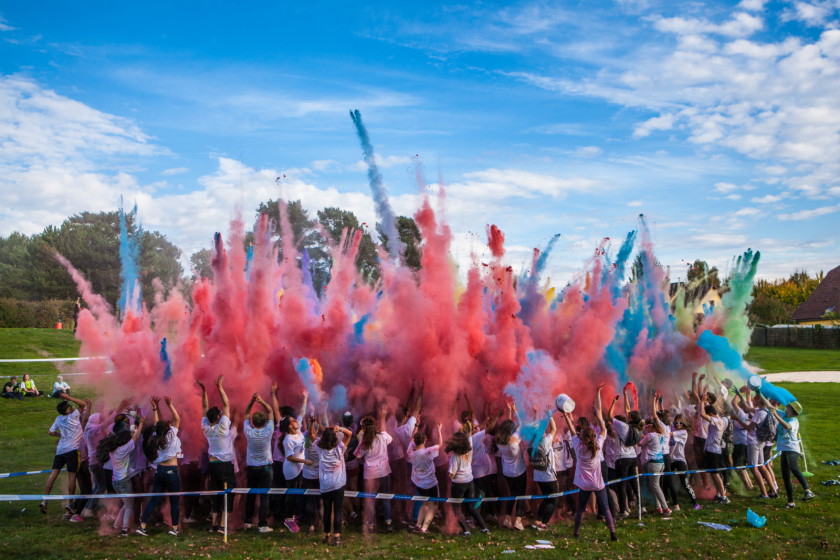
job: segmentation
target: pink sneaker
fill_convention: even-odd
[[[292,532],[294,533],[298,533],[299,532],[299,528],[294,518],[289,518],[284,521],[284,525]]]
[[[699,504],[694,504],[693,507],[694,510],[698,510],[702,509],[702,506]]]
[[[82,523],[85,521],[84,520],[81,516],[77,515],[73,515],[70,519],[70,522],[77,523]]]
[[[673,512],[669,509],[666,510],[662,512],[662,516],[665,517],[670,516],[672,513]]]

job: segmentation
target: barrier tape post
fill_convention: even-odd
[[[228,537],[228,508],[227,506],[228,502],[227,483],[224,483],[224,488],[225,492],[224,497],[224,542],[227,543]]]
[[[637,469],[637,474],[635,478],[636,479],[637,491],[638,513],[638,518],[640,522],[642,518],[643,509],[642,504],[642,497],[640,485],[640,476],[638,472],[638,466]]]

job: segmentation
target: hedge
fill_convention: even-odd
[[[55,328],[61,314],[64,328],[72,329],[75,300],[48,300],[35,302],[12,299],[0,298],[0,328]]]

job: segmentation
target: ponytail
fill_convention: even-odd
[[[157,460],[159,450],[164,448],[167,443],[167,439],[171,430],[169,422],[162,420],[144,429],[142,433],[143,439],[143,452],[149,462],[153,463]]]
[[[590,453],[592,458],[596,458],[599,448],[597,441],[597,436],[595,430],[591,427],[586,427],[581,433],[580,438]]]
[[[371,448],[377,434],[375,427],[375,419],[370,416],[366,416],[361,421],[361,426],[363,430],[363,438],[361,443],[362,449],[366,451]]]
[[[113,432],[102,439],[97,446],[95,455],[97,460],[102,464],[109,462],[110,454],[127,443],[131,440],[131,435],[129,430],[119,430],[114,432]],[[116,425],[114,429],[118,429]]]

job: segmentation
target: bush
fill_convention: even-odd
[[[73,328],[73,317],[75,304],[74,300],[47,300],[36,302],[5,298],[0,300],[0,328],[54,328],[59,320],[59,314],[62,318],[64,328]]]
[[[781,300],[761,292],[759,292],[749,307],[749,313],[750,321],[754,324],[760,324],[771,326],[778,324],[789,324],[793,322],[792,315],[795,308]]]

